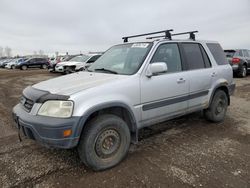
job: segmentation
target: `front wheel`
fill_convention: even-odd
[[[110,168],[116,165],[123,160],[127,153],[129,148],[131,139],[130,134],[129,128],[125,121],[124,121],[119,117],[115,115],[109,114],[98,116],[89,122],[84,129],[78,147],[78,152],[80,157],[84,164],[96,171]]]
[[[204,110],[204,114],[206,119],[213,122],[220,122],[224,120],[225,118],[226,113],[228,105],[228,98],[227,94],[223,91],[221,90],[217,90],[215,94],[210,105],[208,109]]]

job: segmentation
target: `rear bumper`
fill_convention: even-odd
[[[77,128],[80,118],[78,117],[73,117],[65,119],[59,118],[46,117],[42,116],[32,115],[24,110],[20,103],[13,108],[13,118],[16,124],[16,128],[20,128],[23,130],[24,134],[27,138],[32,139],[47,147],[64,148],[66,149],[75,147],[78,143],[79,137],[76,132]],[[63,131],[68,129],[72,129],[72,135],[66,138],[63,135]]]

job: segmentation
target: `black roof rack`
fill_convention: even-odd
[[[165,30],[161,31],[148,33],[136,35],[122,37],[122,38],[124,41],[124,43],[128,42],[128,39],[131,38],[139,37],[144,36],[157,34],[161,33],[165,33],[165,35],[160,37],[164,37],[167,38],[171,40],[171,34],[170,32],[174,30],[172,29],[168,29],[170,30]]]
[[[188,34],[191,36],[189,38],[193,40],[195,40],[195,34],[193,33],[198,33],[198,31],[188,31],[190,32],[185,32],[179,33],[171,34],[171,36],[175,36],[180,35]],[[166,37],[164,36],[154,36],[152,37],[148,37],[145,39],[150,39],[159,38]],[[168,38],[171,39],[171,38],[172,37]]]

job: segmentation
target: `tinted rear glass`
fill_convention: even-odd
[[[190,70],[199,69],[205,68],[205,64],[204,62],[202,53],[200,49],[199,44],[195,43],[182,43],[182,45],[185,55],[186,61],[188,65],[188,69]]]
[[[220,44],[216,43],[207,43],[207,45],[214,58],[218,65],[223,65],[228,64],[228,61],[227,61],[225,53],[223,51],[222,46],[221,48]]]

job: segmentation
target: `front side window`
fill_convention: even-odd
[[[129,75],[135,74],[138,71],[142,64],[150,49],[151,49],[152,43],[128,43],[130,44],[125,44],[114,46],[107,51],[90,66],[88,70],[91,71],[100,72],[111,73]]]
[[[87,62],[88,63],[92,63],[96,61],[101,55],[94,55],[96,56],[92,56]]]
[[[178,45],[174,43],[166,43],[168,44],[163,44],[159,46],[154,55],[151,61],[151,63],[159,62],[163,62],[166,63],[168,68],[167,73],[172,72],[177,72],[182,71],[182,67],[180,55],[178,47]]]
[[[183,50],[186,62],[188,66],[188,69],[191,70],[200,69],[205,68],[205,64],[203,58],[203,57],[199,44],[195,43],[182,43]]]

